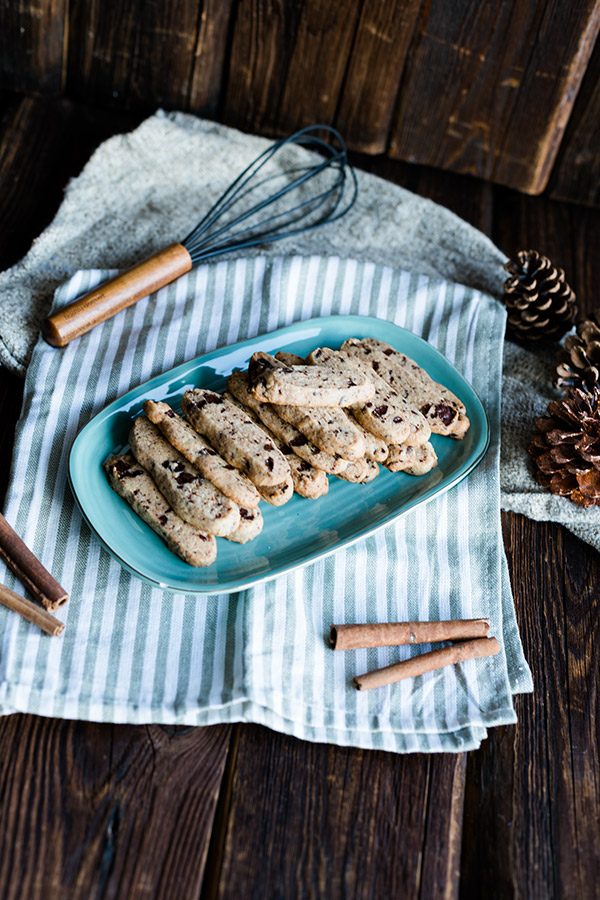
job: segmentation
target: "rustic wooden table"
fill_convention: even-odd
[[[536,686],[535,695],[517,698],[518,726],[494,729],[480,751],[465,755],[407,757],[306,743],[253,726],[178,727],[97,725],[16,715],[0,721],[0,896],[5,898],[92,897],[264,898],[269,897],[506,897],[537,898],[597,896],[599,865],[598,606],[600,579],[600,557],[560,528],[505,514],[503,527],[520,628]],[[135,116],[89,110],[70,103],[0,95],[0,270],[15,262],[54,215],[67,179],[78,172],[95,146],[110,134],[136,125]],[[597,304],[600,279],[600,211],[522,195],[465,177],[365,156],[357,163],[447,206],[484,231],[509,254],[521,247],[537,246],[565,267],[585,309]],[[0,492],[6,488],[14,427],[20,411],[21,381],[5,372],[0,373]]]

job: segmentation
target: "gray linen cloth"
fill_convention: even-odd
[[[41,322],[56,288],[78,270],[128,266],[172,241],[181,240],[231,181],[270,142],[190,115],[158,111],[131,133],[111,138],[97,149],[79,177],[71,181],[55,220],[35,242],[23,260],[0,276],[0,363],[15,372],[24,374]],[[336,224],[256,250],[261,254],[317,254],[360,258],[451,280],[501,297],[505,256],[487,237],[443,207],[370,174],[358,172],[359,194],[354,208]],[[501,479],[503,508],[540,520],[558,522],[600,550],[600,509],[581,510],[567,500],[549,495],[534,482],[526,452],[536,415],[542,414],[551,395],[552,357],[535,355],[507,342],[504,366]]]

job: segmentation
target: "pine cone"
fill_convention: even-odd
[[[528,449],[535,466],[535,476],[538,482],[555,494],[567,497],[577,504],[586,507],[600,504],[600,390],[590,394],[577,389],[569,391],[563,399],[549,403],[548,416],[538,418],[535,423],[537,432]]]
[[[532,250],[526,251],[522,250],[517,253],[517,261],[509,260],[503,267],[510,273],[504,284],[504,302],[508,312],[507,335],[512,338],[526,343],[541,341],[549,342],[559,340],[569,329],[573,323],[576,311],[574,293],[566,281],[563,269],[554,266],[548,258]]]
[[[591,392],[600,387],[600,308],[592,313],[588,319],[578,324],[575,335],[571,335],[566,338],[564,345],[557,357],[556,386],[562,389],[567,389],[575,387],[585,391]]]

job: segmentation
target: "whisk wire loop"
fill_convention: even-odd
[[[325,125],[313,125],[304,128],[266,148],[237,176],[182,243],[189,253],[194,263],[230,252],[280,240],[334,221],[346,213],[355,202],[357,190],[356,174],[348,161],[347,149],[343,139],[335,128]],[[320,153],[321,157],[313,163],[298,165],[257,178],[259,174],[278,153],[290,145],[296,145]],[[268,184],[272,184],[282,177],[286,181],[281,187],[262,197],[253,205],[241,207],[236,216],[234,207]],[[296,202],[284,209],[274,212],[262,221],[246,224],[261,213],[288,197],[293,191],[300,194]],[[303,196],[302,190],[320,182],[314,180],[330,172],[333,177],[326,186],[309,196]],[[320,137],[320,132],[332,137],[332,144]],[[233,210],[232,217],[226,215]]]

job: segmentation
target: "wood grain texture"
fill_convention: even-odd
[[[123,5],[117,14],[115,8],[99,0],[73,0],[70,5],[69,48],[67,90],[70,97],[87,101],[147,110],[160,106],[185,109],[191,108],[198,113],[212,114],[218,105],[231,2],[211,0],[204,4],[191,0],[172,0],[168,4],[138,0]]]
[[[427,18],[413,44],[410,64],[402,88],[390,151],[394,157],[476,175],[532,193],[539,193],[545,188],[578,89],[600,25],[600,6],[593,0],[568,5],[555,0],[544,3],[478,3],[449,4],[441,0],[432,0]]]
[[[557,526],[530,522],[525,517],[505,516],[505,538],[523,640],[533,672],[535,693],[517,699],[518,728],[494,729],[478,753],[469,756],[462,863],[462,897],[532,898],[595,897],[600,856],[597,838],[600,803],[600,782],[598,694],[600,668],[598,619],[600,572],[600,558]],[[532,563],[532,559],[543,561],[543,571]]]
[[[64,70],[66,61],[64,38],[68,25],[68,0],[0,0],[0,85],[11,90],[31,91],[55,95],[61,93],[64,87]]]
[[[222,860],[211,859],[210,880],[205,885],[205,896],[257,898],[310,896],[359,898],[436,896],[454,897],[457,883],[462,807],[462,789],[465,755],[396,757],[392,754],[306,743],[256,727],[244,727],[239,731],[237,764],[233,773],[229,809],[226,822]]]
[[[134,0],[118,9],[100,0],[0,0],[0,85],[8,89],[67,96],[80,101],[149,112],[159,106],[188,110],[247,129],[276,136],[317,120],[338,124],[353,149],[370,153],[390,152],[395,158],[475,175],[531,193],[541,193],[553,171],[552,192],[559,198],[594,204],[600,202],[598,147],[600,48],[589,62],[600,23],[600,7],[596,0],[480,3],[470,0],[452,4],[439,0],[364,0],[351,4],[333,0],[176,0],[165,3]],[[574,103],[588,65],[581,97]]]
[[[59,203],[61,186],[65,179],[59,174],[63,164],[61,152],[64,148],[61,136],[62,129],[68,130],[69,111],[65,104],[55,101],[50,108],[45,101],[29,98],[7,97],[0,111],[0,188],[2,201],[0,205],[0,269],[14,263],[25,252],[36,234],[35,228],[43,230]],[[55,181],[62,183],[56,190]]]
[[[45,339],[54,347],[64,347],[73,340],[88,332],[101,323],[111,318],[119,312],[174,281],[193,267],[190,254],[182,244],[176,243],[168,246],[62,308],[47,318],[43,325],[42,332]]]
[[[409,48],[423,3],[418,0],[364,0],[336,116],[336,124],[352,148],[365,153],[384,153],[387,147],[392,118]]]
[[[408,161],[471,174],[536,194],[546,186],[560,148],[552,183],[554,196],[596,204],[599,200],[598,140],[600,47],[590,64],[589,60],[600,25],[600,7],[595,0],[524,2],[517,0],[482,4],[472,0],[452,4],[439,0],[364,0],[351,4],[336,0],[176,0],[165,3],[134,0],[118,9],[100,0],[0,0],[0,85],[9,89],[68,96],[81,101],[148,112],[158,106],[188,110],[247,129],[278,136],[315,120],[339,125],[353,149],[370,153],[386,153]],[[582,97],[573,105],[589,62]]]
[[[87,899],[91,897],[152,898],[195,897],[199,894],[220,782],[227,755],[230,728],[219,726],[201,729],[96,725],[42,719],[34,716],[13,716],[0,722],[0,830],[3,838],[0,859],[0,895],[7,900],[54,896]]]
[[[245,129],[271,134],[283,133],[313,122],[330,123],[334,120],[360,9],[360,4],[331,3],[327,0],[303,0],[299,3],[291,3],[286,0],[247,0],[238,6],[233,37],[227,89],[223,114],[225,121]]]
[[[135,127],[140,121],[139,114],[116,112],[91,111],[63,99],[36,98],[5,95],[0,102],[0,271],[13,264],[29,249],[33,240],[49,223],[59,205],[68,180],[79,172],[97,145],[110,135]]]
[[[559,154],[551,177],[550,192],[554,198],[600,206],[600,40],[597,40],[594,52],[590,61],[560,148]]]
[[[234,0],[202,0],[200,16],[193,56],[193,63],[190,80],[187,108],[194,112],[210,117],[216,114],[220,107],[224,90],[225,76],[229,58],[229,46],[234,5]]]
[[[469,758],[462,865],[462,895],[466,897],[532,898],[587,897],[596,896],[600,851],[597,839],[600,802],[599,688],[600,684],[599,630],[600,584],[600,556],[557,526],[533,522],[520,516],[504,515],[504,535],[520,627],[526,655],[533,669],[535,694],[517,698],[518,728],[493,729],[480,751]],[[538,247],[563,266],[578,295],[583,312],[596,304],[600,277],[600,211],[575,207],[542,198],[527,198],[510,191],[496,190],[494,238],[510,255],[519,247]]]

